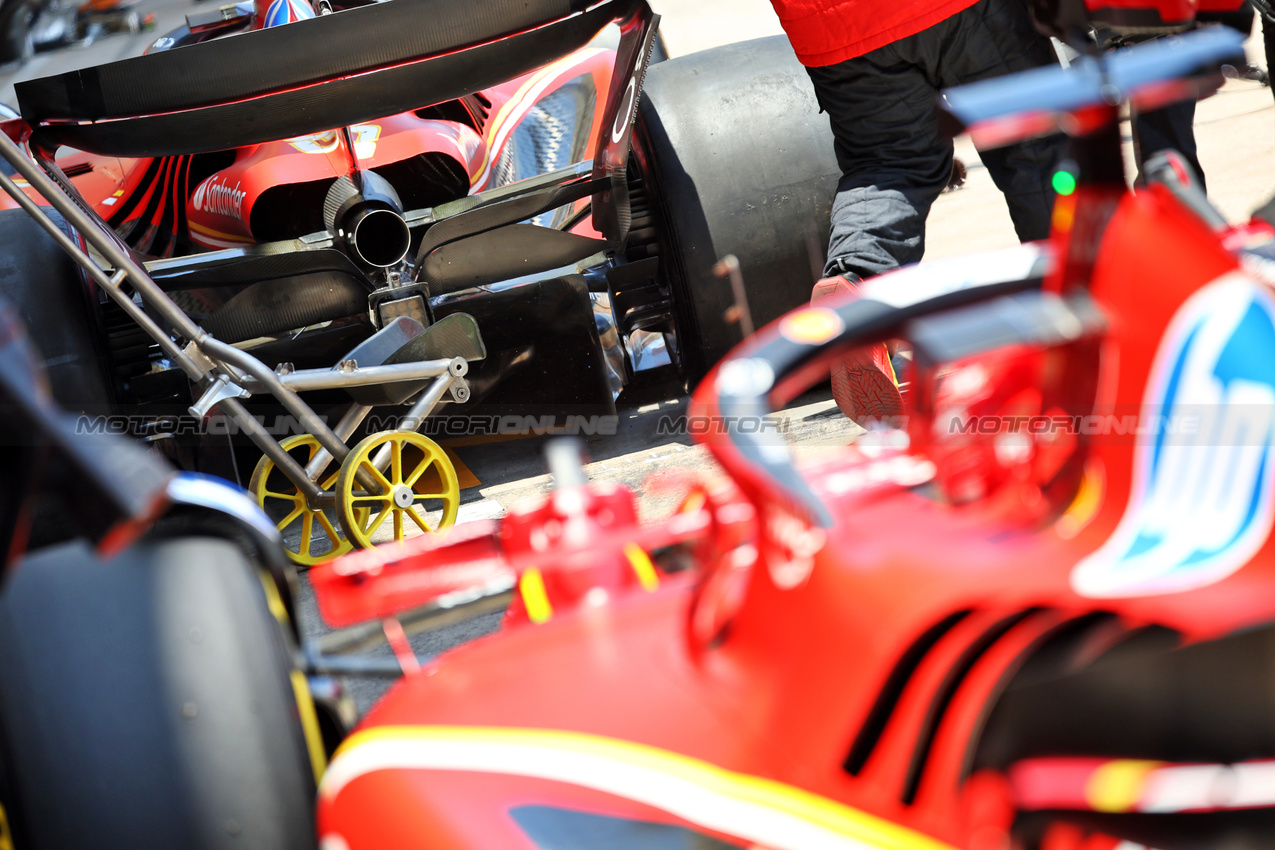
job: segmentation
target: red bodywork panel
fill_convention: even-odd
[[[459,195],[432,199],[435,204],[498,185],[497,163],[508,153],[516,128],[545,98],[583,75],[596,93],[609,91],[615,63],[615,49],[589,46],[543,68],[474,95],[481,113],[469,122],[420,117],[412,111],[348,128],[354,148],[350,152],[338,131],[257,145],[221,154],[123,160],[63,150],[57,160],[93,209],[141,251],[158,255],[238,247],[260,241],[253,233],[253,210],[266,192],[297,184],[329,184],[350,171],[352,158],[362,168],[375,170],[419,157],[445,156],[464,177]],[[592,151],[601,133],[603,103],[593,103],[584,151]],[[310,218],[321,219],[323,191],[318,191]],[[575,230],[590,237],[596,234],[587,221]],[[0,209],[17,206],[9,197],[2,196]],[[319,225],[287,236],[293,238],[323,228]],[[399,193],[409,197],[414,186],[398,186]],[[218,163],[209,174],[206,163]]]
[[[1142,584],[1089,565],[1118,540],[1121,523],[1138,519],[1148,440],[1133,429],[1088,433],[1085,427],[1151,411],[1175,352],[1182,318],[1225,291],[1267,300],[1266,288],[1243,275],[1216,235],[1159,187],[1117,198],[1101,240],[1082,246],[1064,207],[1052,244],[1055,255],[1085,260],[1107,327],[1081,381],[1059,381],[1042,350],[997,351],[982,361],[995,386],[976,399],[989,410],[1087,410],[1077,437],[1034,443],[1007,460],[984,442],[982,492],[964,503],[936,497],[970,458],[945,438],[913,440],[912,449],[859,447],[832,450],[802,473],[836,521],[827,531],[803,524],[726,440],[708,444],[740,489],[693,493],[672,519],[639,527],[624,510],[604,517],[597,506],[549,504],[450,546],[421,542],[377,555],[354,555],[312,572],[324,614],[381,599],[366,612],[382,617],[394,610],[375,589],[480,557],[490,576],[519,576],[519,599],[501,632],[450,651],[394,687],[338,752],[320,790],[319,834],[339,847],[538,847],[529,813],[586,813],[686,828],[739,847],[875,846],[882,847],[995,846],[1013,816],[1008,782],[994,775],[969,776],[974,747],[997,697],[1012,675],[1049,639],[1100,611],[1114,616],[1095,640],[1095,653],[1152,623],[1175,631],[1191,642],[1275,620],[1269,511],[1257,522],[1257,546],[1229,568],[1174,589]],[[702,574],[661,575],[657,589],[624,579],[625,541],[635,541],[660,564],[672,550],[691,548]],[[553,616],[528,624],[528,572],[540,572]],[[928,425],[958,396],[941,385],[974,361],[938,374]],[[584,524],[581,541],[529,540],[570,520]],[[693,415],[715,415],[712,373],[696,395]],[[428,600],[418,593],[400,597],[398,611]],[[579,572],[584,555],[595,572]]]

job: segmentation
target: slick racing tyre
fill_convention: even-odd
[[[723,317],[733,303],[730,282],[715,277],[711,268],[725,255],[734,254],[740,262],[753,324],[759,327],[809,300],[813,283],[820,276],[828,240],[831,205],[840,175],[828,120],[820,114],[811,83],[785,38],[780,36],[724,46],[652,65],[645,80],[635,146],[638,167],[661,220],[659,252],[670,282],[684,374],[692,385],[742,338],[739,327]]]
[[[313,805],[319,762],[312,760],[304,725],[315,719],[303,678],[293,670],[282,627],[270,612],[267,587],[240,548],[227,540],[190,537],[144,542],[105,562],[79,542],[45,549],[22,560],[0,600],[0,792],[14,848],[270,848],[314,848]]]
[[[84,273],[37,222],[21,209],[0,210],[0,299],[16,310],[41,355],[52,394],[61,406],[73,412],[108,413],[115,396],[98,309]],[[76,236],[68,224],[54,210],[45,210],[65,233]]]

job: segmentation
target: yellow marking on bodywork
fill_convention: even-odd
[[[640,582],[643,588],[648,591],[653,591],[659,588],[658,575],[652,562],[647,553],[635,543],[630,542],[624,546],[624,552]]]
[[[236,242],[251,243],[253,240],[249,237],[241,235],[225,233],[202,225],[192,221],[188,221],[188,226],[190,230],[211,237]]]
[[[1105,491],[1105,477],[1102,467],[1095,461],[1087,466],[1075,497],[1069,507],[1056,523],[1056,530],[1061,538],[1070,539],[1076,536],[1098,513]]]
[[[1138,760],[1114,760],[1103,765],[1094,772],[1086,783],[1085,796],[1092,808],[1096,811],[1113,813],[1128,812],[1134,809],[1141,798],[1146,778],[1152,771],[1161,766],[1163,762]]]
[[[520,591],[529,619],[535,623],[543,623],[552,618],[553,612],[547,594],[542,575],[538,568],[532,567],[526,570],[520,578],[519,585]]]

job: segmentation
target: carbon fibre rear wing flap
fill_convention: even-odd
[[[645,31],[654,17],[644,0],[533,0],[484,0],[460,4],[449,0],[395,0],[305,20],[21,83],[16,86],[21,116],[35,129],[33,141],[44,148],[60,144],[103,155],[142,157],[217,151],[327,130],[458,98],[526,73],[587,45],[608,24],[619,23],[626,32],[636,25],[645,36],[642,55],[648,56],[653,34]],[[646,60],[629,75],[639,87]],[[631,114],[623,132],[615,144],[626,143]],[[625,103],[611,96],[608,107]]]

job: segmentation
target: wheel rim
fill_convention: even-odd
[[[291,560],[300,565],[309,566],[331,559],[351,550],[353,546],[332,520],[321,510],[313,510],[293,483],[278,469],[269,457],[263,456],[257,464],[250,482],[250,490],[254,498],[276,525],[285,539],[285,547]],[[317,439],[308,433],[287,438],[280,443],[281,447],[296,458],[303,467],[307,466],[322,447]],[[339,478],[339,472],[325,470],[319,485],[325,490],[330,490]],[[315,552],[315,543],[326,540],[328,547],[326,551]],[[289,530],[299,531],[300,537],[294,541],[289,540]],[[316,542],[314,534],[316,525],[323,535]]]
[[[365,548],[372,547],[372,536],[388,522],[392,525],[393,539],[402,541],[411,527],[428,534],[440,534],[455,523],[459,505],[459,483],[455,468],[441,447],[425,436],[409,431],[393,431],[371,435],[355,447],[342,465],[337,482],[338,514],[347,537],[354,545]],[[389,460],[383,472],[376,468],[372,461],[384,446],[389,446]],[[367,490],[357,474],[361,469],[376,485]],[[361,521],[357,514],[364,511]]]

